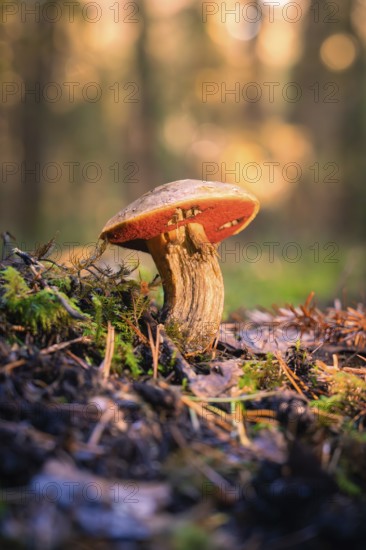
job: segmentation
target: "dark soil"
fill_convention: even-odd
[[[366,319],[364,306],[318,310],[311,295],[304,306],[235,314],[222,328],[213,348],[202,354],[185,356],[180,350],[179,335],[158,325],[158,309],[153,300],[154,285],[129,281],[124,267],[117,274],[92,261],[65,268],[47,260],[48,246],[29,255],[19,251],[0,263],[0,548],[53,549],[225,549],[364,549],[366,542]]]

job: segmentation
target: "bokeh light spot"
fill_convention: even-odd
[[[328,69],[332,71],[342,71],[347,69],[352,65],[355,60],[357,53],[356,45],[354,39],[350,36],[344,33],[338,33],[332,35],[325,39],[321,46],[320,53],[321,60]]]

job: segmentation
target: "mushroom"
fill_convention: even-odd
[[[117,245],[151,253],[160,274],[164,291],[164,305],[160,316],[166,327],[172,325],[180,332],[185,352],[200,352],[208,348],[217,334],[222,316],[224,300],[224,288],[222,275],[218,261],[217,244],[230,236],[238,233],[246,227],[256,215],[259,209],[259,203],[256,198],[238,186],[216,182],[186,179],[173,182],[157,187],[145,194],[122,210],[108,221],[101,232],[100,238]]]

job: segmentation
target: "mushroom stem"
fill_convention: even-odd
[[[223,280],[217,254],[216,247],[210,243],[202,226],[197,223],[191,223],[178,227],[173,230],[159,235],[147,241],[147,246],[154,260],[161,277],[164,291],[164,304],[161,319],[167,327],[172,323],[178,328],[184,343],[185,352],[197,352],[204,351],[213,341],[218,331],[223,312],[224,294]]]

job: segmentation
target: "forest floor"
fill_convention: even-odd
[[[15,249],[0,265],[0,547],[50,550],[62,548],[186,550],[197,549],[247,548],[252,550],[366,548],[366,310],[362,304],[345,308],[336,300],[334,307],[322,310],[316,307],[312,293],[304,305],[232,313],[211,349],[200,355],[183,355],[178,335],[156,323],[158,308],[150,296],[153,283],[130,281],[124,265],[115,273],[96,260],[65,267],[52,261],[51,242],[31,254]]]

